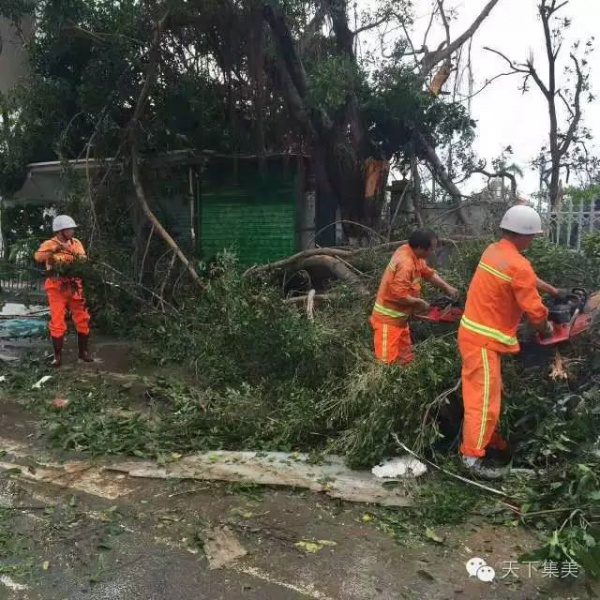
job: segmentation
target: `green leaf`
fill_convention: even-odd
[[[438,544],[443,544],[445,540],[445,539],[440,536],[432,529],[428,527],[427,527],[425,531],[425,536],[430,540]]]

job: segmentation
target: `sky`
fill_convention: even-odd
[[[513,160],[525,170],[525,176],[519,183],[521,191],[527,195],[539,191],[539,176],[530,163],[547,139],[549,126],[548,115],[545,101],[537,87],[524,95],[518,88],[522,80],[517,75],[499,79],[472,100],[472,115],[477,123],[476,153],[489,162],[510,145],[514,150]],[[491,77],[507,70],[505,61],[482,48],[488,46],[499,50],[515,61],[524,61],[533,52],[535,63],[540,72],[547,72],[543,31],[537,12],[538,0],[500,0],[474,37],[472,49],[472,61],[475,79],[474,89],[478,90]],[[584,106],[584,121],[598,140],[596,147],[600,151],[600,0],[572,0],[559,14],[573,18],[572,26],[566,33],[560,69],[568,62],[570,45],[576,39],[584,39],[598,34],[597,51],[592,55],[590,80],[592,91],[598,94],[598,100]],[[452,40],[464,31],[486,4],[488,0],[446,0],[446,4],[457,9],[458,18],[451,23]],[[415,0],[415,45],[420,46],[428,23],[432,0]],[[444,39],[443,31],[439,28],[433,30],[427,43],[431,49]],[[475,177],[461,187],[470,192],[481,188],[485,180]]]

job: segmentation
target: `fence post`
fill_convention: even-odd
[[[584,201],[580,201],[578,223],[577,240],[577,251],[579,252],[581,249],[581,245],[583,234],[583,219]]]

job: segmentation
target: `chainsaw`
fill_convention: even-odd
[[[419,314],[414,314],[415,318],[435,323],[452,323],[460,321],[463,313],[463,309],[460,304],[460,303],[447,296],[442,296],[437,298],[430,303],[430,308],[427,313]]]
[[[552,334],[546,337],[536,334],[536,341],[542,345],[553,345],[567,341],[589,330],[599,316],[600,292],[589,296],[587,291],[582,288],[573,288],[565,298],[552,298],[548,304],[549,311],[548,320],[553,324],[554,330]]]
[[[537,333],[534,340],[541,345],[550,346],[565,342],[589,330],[596,321],[600,320],[600,291],[590,295],[584,288],[573,288],[565,298],[551,298],[547,303],[549,311],[548,320],[552,323],[554,330],[551,335],[545,336]],[[458,302],[446,296],[442,296],[432,301],[428,312],[423,314],[416,314],[415,318],[435,323],[454,323],[460,321],[464,310]],[[526,328],[520,327],[521,335]]]

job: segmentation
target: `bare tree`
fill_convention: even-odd
[[[406,37],[412,50],[405,54],[414,56],[420,72],[424,78],[429,77],[437,66],[441,65],[433,78],[435,82],[436,78],[439,83],[432,83],[431,87],[437,89],[441,80],[445,83],[450,75],[453,56],[472,38],[500,0],[489,0],[468,28],[453,40],[444,0],[435,0],[435,5],[431,13],[429,24],[426,30],[424,38],[420,48],[416,48],[412,40],[407,27],[402,16],[396,15],[402,24]],[[428,39],[433,24],[438,15],[443,25],[446,38],[439,44],[435,50],[430,50],[428,46]]]
[[[462,49],[470,42],[485,20],[489,17],[499,0],[488,0],[472,23],[453,40],[450,24],[449,11],[444,0],[435,0],[433,6],[428,25],[421,45],[418,49],[411,38],[407,25],[401,21],[410,50],[405,55],[415,57],[415,67],[423,79],[424,85],[435,97],[445,93],[443,89],[454,71],[456,71]],[[420,154],[425,160],[431,172],[433,181],[437,181],[440,185],[453,200],[458,209],[458,217],[464,224],[468,224],[466,214],[460,206],[463,199],[463,195],[453,179],[452,173],[445,166],[437,151],[420,132],[416,132],[415,137]],[[428,41],[431,30],[436,18],[440,20],[443,26],[445,36],[434,51],[429,49]],[[449,161],[451,162],[452,149],[451,148]]]
[[[538,9],[544,33],[547,77],[539,70],[532,55],[524,62],[515,62],[498,50],[485,48],[502,58],[508,65],[512,73],[523,76],[522,91],[527,92],[532,81],[543,96],[547,104],[549,119],[549,146],[542,150],[543,160],[546,164],[542,169],[542,178],[548,190],[550,205],[553,209],[560,203],[562,186],[561,179],[562,173],[571,169],[570,153],[575,145],[580,144],[583,96],[589,89],[589,75],[587,57],[592,48],[592,42],[588,40],[582,54],[580,51],[580,42],[575,43],[569,55],[571,64],[565,68],[566,76],[562,84],[558,80],[559,57],[564,43],[563,32],[572,24],[568,17],[561,19],[556,15],[569,4],[569,0],[541,0]]]

